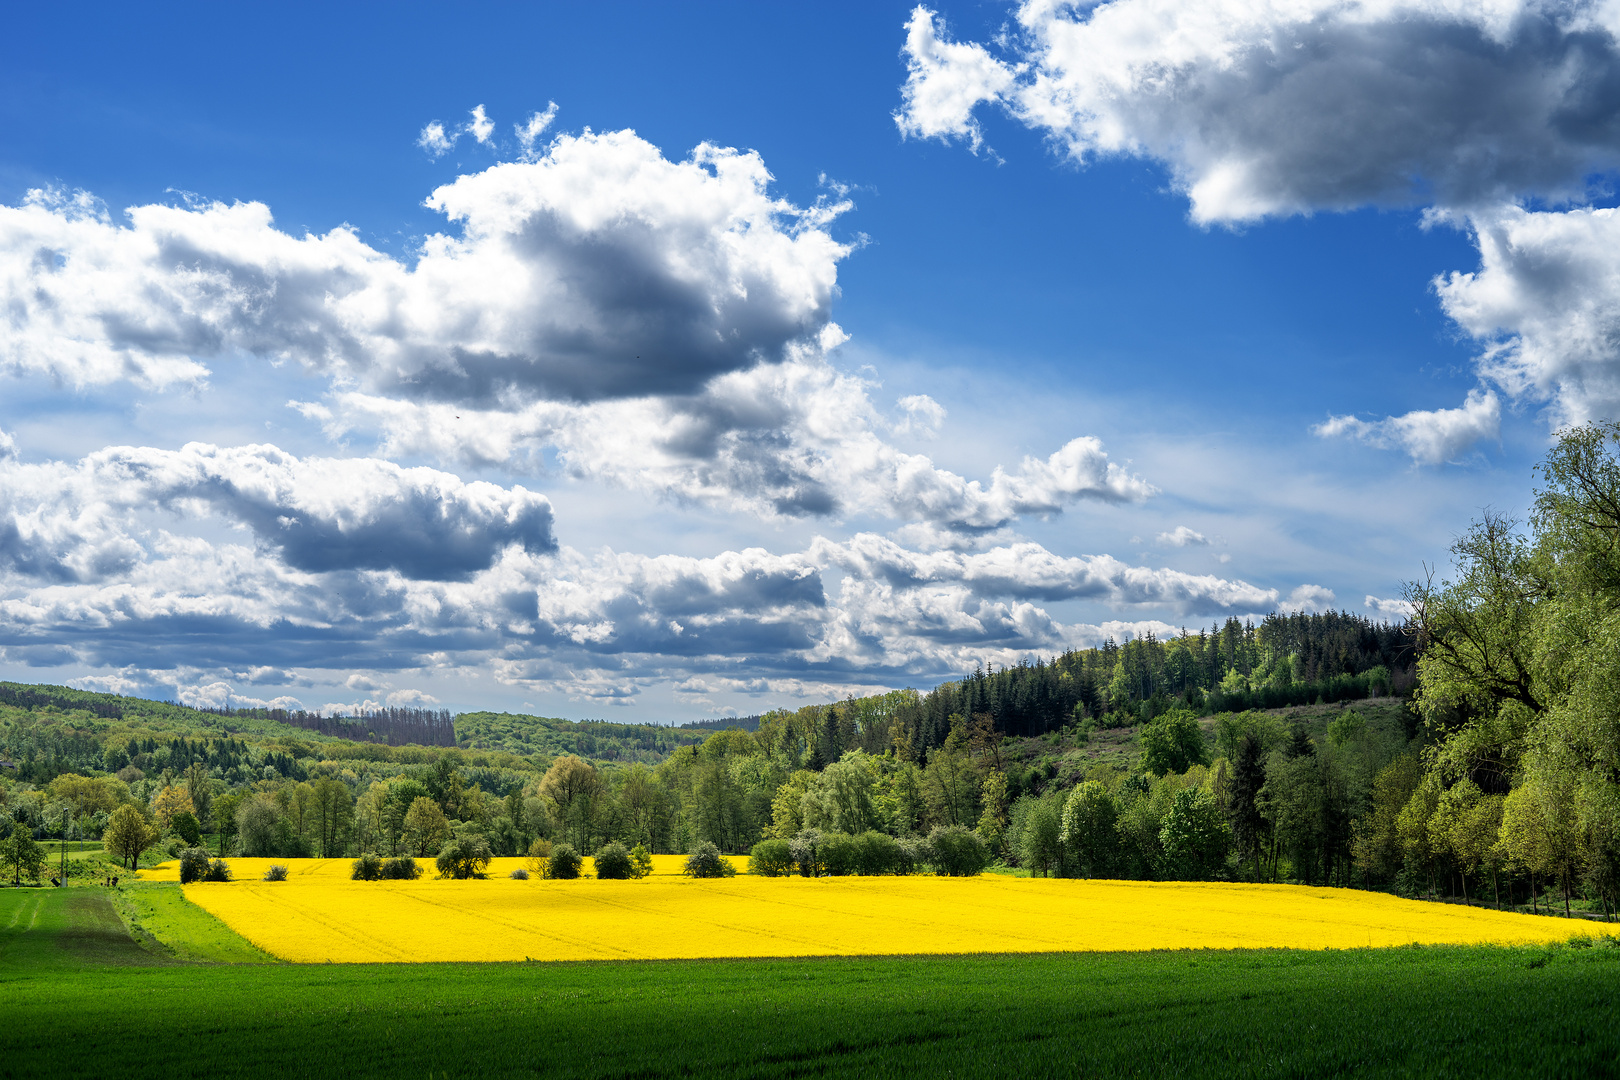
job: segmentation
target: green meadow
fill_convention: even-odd
[[[790,960],[458,965],[298,965],[274,963],[166,885],[121,888],[7,889],[0,899],[0,1076],[549,1075],[579,1077],[1012,1076],[1610,1076],[1620,1071],[1620,947],[1424,948],[1322,952],[1274,951]]]

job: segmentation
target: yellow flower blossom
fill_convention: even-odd
[[[1397,898],[1384,893],[1302,886],[1043,879],[900,877],[686,879],[680,876],[681,857],[663,856],[649,880],[517,881],[505,877],[522,859],[496,859],[489,880],[360,883],[348,880],[348,860],[280,860],[291,868],[287,883],[262,883],[263,867],[278,860],[232,859],[235,883],[186,885],[185,895],[258,946],[283,959],[300,962],[575,960],[1144,950],[1174,948],[1345,948],[1426,943],[1505,943],[1563,941],[1581,930],[1567,920]]]

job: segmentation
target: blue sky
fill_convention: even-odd
[[[1614,415],[1616,246],[1605,206],[1620,144],[1606,94],[1620,49],[1597,5],[1256,4],[1117,0],[1111,4],[590,5],[279,7],[273,18],[205,7],[29,9],[0,46],[0,513],[0,675],[212,703],[421,704],[668,722],[908,685],[1116,636],[1300,607],[1397,616],[1401,583],[1436,562],[1479,507],[1521,511],[1554,426]]]

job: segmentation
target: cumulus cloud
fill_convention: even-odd
[[[897,121],[905,134],[980,141],[974,108],[994,101],[1078,160],[1122,153],[1163,161],[1200,222],[1240,222],[1276,215],[1377,204],[1473,205],[1528,195],[1565,199],[1583,193],[1588,175],[1620,165],[1620,9],[1602,0],[1507,0],[1480,4],[1440,0],[1306,1],[1260,5],[1249,0],[1116,0],[1109,4],[1031,0],[1019,6],[999,58],[981,44],[947,42],[932,11],[918,6],[906,26],[907,77]]]
[[[867,687],[947,676],[982,660],[1000,663],[1156,627],[1153,609],[1206,612],[1263,610],[1275,605],[1279,592],[1244,582],[1129,566],[1103,555],[1067,559],[1028,542],[969,552],[916,552],[869,533],[843,543],[819,539],[805,551],[778,554],[754,547],[705,558],[506,545],[489,567],[455,578],[410,577],[393,568],[304,569],[290,564],[283,549],[128,528],[136,553],[115,576],[41,579],[13,573],[0,579],[0,632],[9,662],[146,672],[145,682],[181,668],[202,676],[173,679],[198,701],[218,704],[240,684],[287,685],[283,677],[336,670],[353,674],[347,688],[376,703],[426,702],[413,688],[398,689],[390,672],[447,667],[478,668],[509,684],[554,690],[600,705],[633,701],[651,685],[699,678],[725,689],[735,679],[767,679],[770,694],[787,694],[789,682]],[[1086,599],[1143,614],[1114,624],[1064,623],[1043,604]]]
[[[1476,389],[1469,393],[1462,407],[1453,409],[1419,410],[1375,421],[1362,420],[1351,415],[1335,416],[1312,429],[1320,437],[1351,437],[1381,448],[1403,450],[1417,463],[1433,465],[1457,461],[1470,453],[1479,442],[1498,438],[1500,433],[1500,401],[1492,390]]]
[[[1195,546],[1209,546],[1211,542],[1207,537],[1185,525],[1180,525],[1174,531],[1158,533],[1157,542],[1162,545],[1178,547]]]
[[[947,410],[929,395],[908,395],[899,399],[897,404],[904,416],[895,426],[895,433],[929,439],[936,437],[947,416]]]
[[[1148,605],[1171,607],[1184,612],[1256,611],[1276,605],[1279,593],[1241,581],[1128,565],[1108,555],[1064,557],[1028,541],[974,553],[955,551],[913,552],[874,534],[858,534],[842,545],[823,540],[812,550],[822,559],[856,573],[859,577],[899,588],[917,589],[944,584],[959,584],[978,596],[1050,601],[1091,599],[1117,606]]]
[[[982,131],[973,111],[981,103],[998,100],[1013,90],[1020,68],[1003,63],[978,44],[942,40],[943,26],[936,24],[936,15],[919,5],[906,25],[907,37],[904,50],[907,60],[908,78],[902,90],[903,104],[894,117],[903,134],[921,137],[950,137],[966,139],[976,152],[982,144]]]
[[[1314,612],[1330,610],[1336,597],[1333,591],[1323,586],[1304,584],[1291,591],[1283,605],[1287,610]]]
[[[584,404],[541,402],[518,409],[479,410],[356,393],[340,394],[332,404],[297,403],[338,438],[353,430],[382,432],[384,454],[420,454],[470,462],[501,462],[549,446],[572,474],[689,502],[724,506],[770,517],[875,515],[931,524],[949,533],[993,532],[1022,515],[1052,515],[1081,500],[1126,504],[1149,498],[1157,489],[1110,458],[1097,438],[1078,437],[1044,458],[1026,457],[1015,470],[996,468],[985,483],[939,468],[927,455],[904,453],[877,434],[886,424],[870,400],[868,384],[812,357],[720,376],[695,396],[624,399]],[[925,403],[913,402],[915,412],[935,416]]]
[[[552,506],[544,496],[515,485],[510,489],[426,468],[407,469],[380,459],[300,459],[270,445],[224,448],[194,442],[177,451],[112,446],[72,464],[0,462],[0,560],[17,573],[46,580],[95,582],[123,576],[146,557],[153,542],[139,523],[138,513],[157,507],[188,516],[211,512],[246,527],[291,567],[309,572],[390,568],[410,578],[458,578],[492,565],[501,550],[514,545],[534,553],[554,549]]]
[[[1620,414],[1620,220],[1614,209],[1579,208],[1565,211],[1529,211],[1512,205],[1471,213],[1466,221],[1480,251],[1481,266],[1472,273],[1453,273],[1437,279],[1435,285],[1446,314],[1486,348],[1480,359],[1481,372],[1514,395],[1552,402],[1557,422],[1573,423]]]
[[[1383,599],[1369,594],[1364,598],[1364,607],[1371,615],[1395,621],[1403,621],[1410,617],[1415,610],[1409,601],[1398,598]]]
[[[433,121],[424,126],[417,139],[417,145],[436,161],[450,151],[464,134],[472,136],[477,143],[487,145],[491,143],[495,126],[493,121],[487,116],[484,105],[479,104],[471,111],[469,120],[461,125],[448,128],[440,121]],[[526,148],[534,141],[532,136],[524,144]],[[520,127],[519,132],[521,138],[525,130]]]
[[[472,401],[595,398],[694,391],[716,375],[823,347],[839,263],[850,250],[826,231],[848,201],[799,207],[768,194],[770,176],[758,154],[702,144],[684,161],[671,161],[631,131],[559,136],[538,156],[458,178],[429,195],[427,204],[460,230],[427,237],[411,265],[368,246],[349,228],[297,238],[276,228],[266,205],[134,206],[122,225],[90,197],[35,190],[17,207],[0,207],[0,306],[9,316],[0,342],[0,370],[45,372],[77,386],[133,378],[154,387],[200,381],[208,363],[239,354],[295,360],[340,381],[413,398]]]
[[[447,131],[443,124],[434,120],[423,127],[416,144],[435,160],[452,149],[460,131]]]
[[[175,698],[180,704],[203,709],[252,708],[266,708],[296,710],[304,707],[298,698],[287,696],[265,699],[237,694],[227,682],[217,681],[203,685],[176,686]]]
[[[558,107],[555,102],[549,102],[545,111],[533,113],[524,123],[515,125],[514,129],[526,158],[532,158],[537,143],[544,132],[550,128],[558,113]]]

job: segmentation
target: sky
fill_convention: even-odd
[[[273,11],[90,4],[17,10],[0,45],[0,676],[219,706],[494,709],[624,721],[685,722],[937,682],[988,665],[1279,611],[1340,609],[1398,621],[1404,583],[1445,567],[1451,542],[1484,507],[1523,516],[1534,495],[1533,469],[1562,425],[1610,419],[1620,398],[1620,223],[1611,210],[1620,152],[1620,7],[1612,3],[1432,0],[865,3],[277,5]]]

